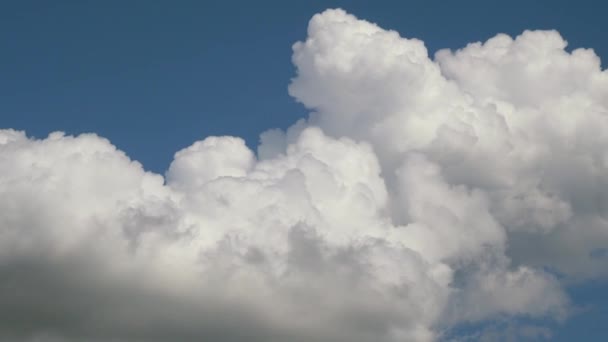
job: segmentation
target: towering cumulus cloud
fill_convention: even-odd
[[[567,284],[608,277],[608,73],[601,70],[599,58],[590,50],[565,51],[566,43],[555,31],[527,31],[514,39],[503,34],[457,51],[441,50],[431,59],[422,41],[405,38],[339,10],[328,10],[311,18],[307,39],[294,45],[293,61],[297,71],[288,92],[311,111],[310,117],[287,129],[264,132],[256,154],[236,137],[209,137],[177,153],[165,177],[144,171],[141,166],[98,135],[65,136],[57,132],[42,140],[30,139],[23,132],[0,130],[0,341],[137,341],[382,342],[442,340],[458,327],[508,317],[547,321],[566,319],[572,307],[564,290]],[[547,329],[527,327],[526,334],[548,335]]]

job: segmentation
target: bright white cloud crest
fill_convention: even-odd
[[[561,319],[568,313],[568,299],[556,275],[568,282],[608,277],[604,250],[608,244],[608,132],[608,76],[591,50],[565,51],[566,42],[554,31],[528,31],[514,39],[504,35],[454,51],[442,50],[431,60],[422,41],[406,39],[339,10],[328,10],[311,18],[306,41],[295,43],[293,61],[298,71],[289,88],[290,94],[312,111],[309,119],[297,123],[286,132],[272,130],[264,133],[256,156],[239,137],[210,137],[178,152],[165,177],[147,172],[104,139],[91,134],[71,138],[55,132],[43,140],[28,139],[23,132],[0,130],[0,338],[13,340],[60,339],[213,341],[431,341],[462,322],[477,322],[505,315]]]

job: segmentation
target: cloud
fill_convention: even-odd
[[[518,263],[551,268],[568,277],[589,278],[607,275],[601,261],[593,258],[590,251],[608,245],[608,233],[605,220],[607,179],[604,171],[606,167],[608,73],[601,70],[599,58],[589,48],[565,52],[566,43],[556,31],[527,31],[514,39],[500,34],[484,43],[473,43],[458,51],[440,50],[434,60],[429,59],[424,45],[419,40],[401,38],[396,32],[388,31],[338,10],[316,15],[310,22],[307,40],[294,45],[294,60],[298,73],[289,88],[291,94],[313,111],[306,124],[321,127],[329,136],[344,137],[370,142],[379,159],[388,188],[397,198],[400,181],[394,173],[411,154],[420,154],[436,167],[449,185],[483,193],[491,216],[508,236],[508,256]],[[404,211],[399,205],[392,211],[392,218],[402,224]],[[532,240],[543,248],[523,245]],[[518,258],[532,252],[535,257]]]
[[[440,50],[432,60],[421,40],[407,39],[339,10],[328,10],[311,18],[306,41],[295,43],[293,59],[297,72],[288,92],[312,112],[286,131],[265,131],[256,155],[237,137],[208,137],[177,153],[165,177],[148,172],[105,139],[91,134],[72,137],[55,132],[40,141],[13,130],[0,130],[0,340],[15,341],[354,341],[433,341],[460,325],[508,317],[526,317],[562,320],[570,309],[563,283],[608,277],[600,250],[608,245],[607,203],[608,76],[591,50],[565,51],[566,43],[555,31],[527,31],[514,39],[504,35],[454,51]],[[551,336],[543,327],[531,327],[530,334]]]

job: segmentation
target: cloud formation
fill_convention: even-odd
[[[607,278],[608,207],[608,77],[592,50],[565,51],[566,43],[555,31],[527,31],[514,39],[503,34],[457,51],[440,50],[432,60],[421,40],[407,39],[339,10],[328,10],[311,18],[307,39],[294,45],[293,61],[297,71],[288,92],[312,112],[285,132],[273,129],[263,134],[256,154],[238,137],[208,137],[177,153],[165,176],[149,173],[106,140],[91,133],[74,137],[55,132],[40,141],[13,130],[0,130],[0,341],[258,341],[357,342],[434,341],[459,324],[481,322],[501,317],[526,317],[561,320],[568,315],[570,302],[563,288],[567,283]],[[550,335],[541,327],[529,334]]]

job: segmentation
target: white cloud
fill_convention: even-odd
[[[275,130],[263,133],[257,156],[237,137],[210,137],[178,152],[165,177],[147,172],[104,139],[91,134],[72,137],[56,133],[43,140],[28,139],[23,132],[0,130],[0,304],[0,339],[8,340],[193,341],[434,341],[446,330],[465,322],[478,322],[506,316],[562,319],[568,312],[568,300],[559,281],[544,269],[554,269],[570,281],[606,277],[605,258],[594,252],[608,245],[607,202],[608,78],[591,50],[564,51],[565,42],[555,31],[526,32],[515,39],[502,35],[455,52],[441,50],[433,61],[420,40],[409,40],[336,9],[312,17],[306,41],[294,44],[293,60],[298,72],[288,91],[313,112],[286,132]]]
[[[450,187],[460,187],[485,195],[491,216],[509,236],[508,255],[520,263],[553,268],[569,277],[584,278],[608,275],[602,261],[592,258],[590,252],[608,244],[608,228],[603,221],[607,203],[606,153],[608,141],[608,73],[601,70],[599,58],[590,50],[565,51],[566,43],[556,31],[527,31],[513,40],[502,33],[484,43],[473,43],[455,52],[440,50],[434,61],[427,57],[426,50],[420,41],[401,38],[394,32],[386,31],[336,9],[316,16],[310,22],[308,40],[294,45],[294,61],[299,75],[290,84],[290,93],[314,112],[307,123],[319,126],[332,137],[345,136],[370,143],[378,157],[392,198],[398,197],[399,180],[394,173],[411,154],[419,154],[435,166]],[[534,261],[517,258],[529,249],[518,242],[529,238],[547,242],[543,249],[530,252],[537,254]],[[565,258],[551,258],[574,233],[581,241],[570,246],[571,254]],[[398,205],[392,212],[393,220],[400,223],[407,211]]]

